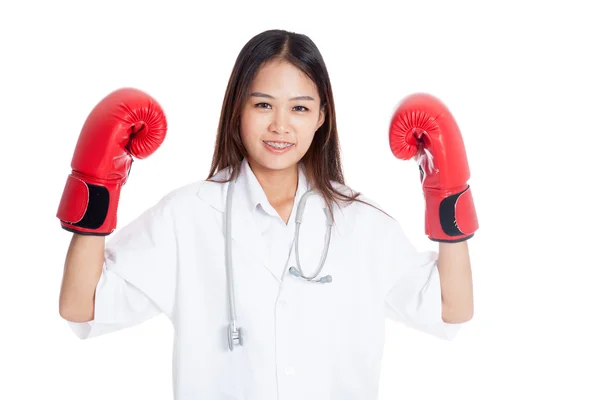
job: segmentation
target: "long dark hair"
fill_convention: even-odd
[[[233,172],[228,179],[220,182],[227,182],[238,177],[242,160],[247,154],[240,135],[240,124],[242,108],[247,100],[252,82],[260,67],[272,60],[287,61],[306,74],[317,86],[322,108],[325,112],[325,121],[314,135],[312,143],[302,159],[306,169],[307,182],[322,195],[333,216],[332,203],[339,205],[339,201],[350,202],[356,201],[373,206],[357,198],[362,193],[351,190],[352,195],[341,193],[333,187],[331,180],[345,186],[340,153],[340,149],[333,94],[327,68],[320,52],[314,42],[307,35],[281,30],[267,30],[251,38],[241,50],[234,65],[226,90],[221,111],[211,168],[207,180],[211,181],[219,170],[231,167]]]

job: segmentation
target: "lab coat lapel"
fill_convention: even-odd
[[[236,185],[232,201],[232,215],[231,224],[232,246],[235,255],[236,249],[241,250],[239,260],[245,260],[244,254],[250,256],[258,263],[268,270],[275,278],[280,279],[268,268],[267,261],[268,250],[265,241],[244,201],[243,194],[239,192],[242,189]]]
[[[267,269],[275,279],[280,280],[280,277],[268,268],[267,261],[267,251],[266,244],[261,233],[252,219],[252,216],[243,202],[243,193],[240,193],[241,189],[239,185],[235,187],[232,200],[231,230],[232,244],[232,256],[234,269],[250,263],[256,263]],[[230,182],[217,183],[213,182],[204,182],[201,186],[197,193],[198,197],[204,201],[217,211],[215,215],[222,228],[222,235],[224,241],[226,238],[226,221],[225,217],[227,194]],[[214,179],[217,180],[225,179],[229,174],[224,170],[218,173]]]

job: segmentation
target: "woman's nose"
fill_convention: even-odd
[[[281,110],[273,114],[273,118],[270,125],[270,130],[282,134],[289,133],[290,129],[289,124],[289,117],[285,111],[281,111]]]

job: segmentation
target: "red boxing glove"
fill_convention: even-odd
[[[64,229],[76,233],[102,236],[110,234],[115,230],[117,221],[117,210],[121,188],[126,183],[134,157],[141,159],[148,157],[161,145],[165,138],[167,129],[166,117],[158,103],[144,92],[130,88],[122,88],[111,93],[98,103],[89,115],[81,131],[71,163],[72,173],[68,176],[56,215]]]
[[[470,177],[470,172],[461,133],[453,116],[443,103],[435,97],[424,93],[416,93],[405,98],[397,108],[392,118],[389,129],[389,139],[391,150],[395,157],[406,160],[415,158],[419,165],[426,207],[425,216],[425,233],[431,240],[439,242],[460,242],[471,238],[479,227],[471,190],[467,182]]]

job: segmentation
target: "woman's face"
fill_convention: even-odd
[[[269,170],[282,170],[296,167],[296,163],[303,157],[309,148],[315,133],[324,121],[324,111],[320,111],[320,100],[316,85],[296,67],[287,62],[273,61],[264,65],[259,71],[250,88],[250,94],[241,114],[241,139],[247,151],[249,160],[253,166]],[[292,145],[284,149],[274,149],[266,142],[277,142],[281,145],[286,143]]]

